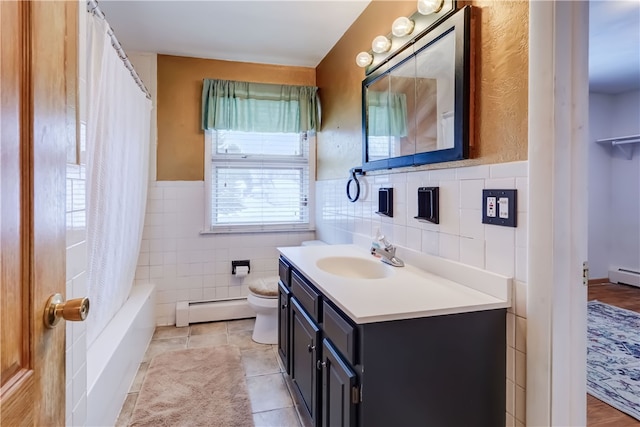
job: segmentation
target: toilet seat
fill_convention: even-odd
[[[278,284],[279,276],[272,277],[262,278],[256,280],[249,285],[249,289],[250,293],[259,298],[271,299],[278,298]]]

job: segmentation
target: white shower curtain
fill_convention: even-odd
[[[87,146],[87,173],[88,189],[87,200],[88,222],[87,228],[88,290],[91,306],[87,327],[87,346],[92,343],[127,299],[133,283],[143,230],[148,179],[149,155],[149,137],[151,102],[137,85],[115,50],[107,33],[108,23],[90,13],[88,19],[87,64],[87,86],[88,116],[86,142]]]

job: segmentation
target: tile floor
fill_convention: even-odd
[[[116,426],[128,426],[131,415],[150,360],[157,354],[180,349],[232,344],[239,347],[245,372],[255,426],[260,427],[306,427],[308,423],[305,418],[300,416],[293,393],[277,353],[277,346],[258,344],[250,339],[255,319],[240,320],[195,324],[188,327],[178,328],[173,326],[157,327],[119,415]]]

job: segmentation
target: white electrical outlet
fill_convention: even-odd
[[[493,218],[497,217],[496,216],[496,197],[488,197],[487,200],[487,216]]]

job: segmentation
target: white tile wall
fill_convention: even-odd
[[[249,259],[251,270],[248,280],[260,277],[277,275],[278,246],[299,245],[302,241],[315,239],[315,232],[219,234],[201,234],[204,224],[204,183],[200,181],[163,181],[151,183],[148,193],[148,201],[142,245],[135,277],[136,283],[155,283],[157,287],[157,303],[156,318],[158,326],[175,324],[175,304],[180,301],[208,301],[248,295],[248,287],[243,280],[237,278],[231,274],[231,261]]]
[[[86,174],[84,148],[81,144],[79,154],[80,164],[67,164],[66,177],[66,299],[84,297],[88,294],[86,272],[87,267],[86,228]],[[66,351],[65,355],[66,377],[66,403],[65,414],[67,426],[86,426],[86,416],[87,376],[86,326],[85,322],[66,322]],[[86,7],[79,2],[78,65],[78,111],[80,142],[85,140],[87,114],[86,91]]]
[[[510,163],[438,170],[395,173],[376,173],[359,178],[362,188],[360,201],[350,203],[345,194],[345,180],[320,181],[316,183],[316,225],[318,238],[334,244],[349,243],[368,245],[378,229],[395,245],[400,247],[399,257],[404,247],[451,259],[514,278],[513,303],[507,314],[507,425],[516,425],[525,423],[526,349],[527,236],[527,217],[528,162],[514,162]],[[517,189],[518,228],[511,228],[482,224],[482,189]],[[417,213],[417,188],[423,186],[440,186],[440,224],[421,223],[413,218]],[[375,214],[378,204],[378,191],[379,187],[394,187],[394,218],[387,218]]]
[[[67,217],[66,226],[67,230],[66,273],[66,299],[85,297],[88,294],[86,276],[87,261],[85,209],[84,202],[79,205],[78,200],[84,200],[84,188],[86,180],[84,172],[85,166],[81,165],[67,164],[67,183],[72,183],[74,187],[73,196],[74,202],[73,206],[67,205]],[[86,324],[82,322],[66,322],[66,382],[67,390],[66,397],[66,425],[85,426],[86,414]]]

